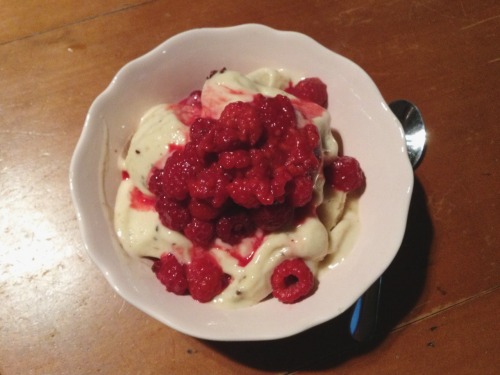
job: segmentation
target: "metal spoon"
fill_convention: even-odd
[[[416,169],[424,153],[426,142],[426,131],[422,116],[418,108],[412,103],[405,100],[398,100],[389,104],[389,107],[401,123],[405,134],[405,139],[408,155],[413,168]],[[356,341],[363,342],[370,340],[375,335],[378,321],[382,280],[381,275],[358,300],[354,307],[350,323],[350,331],[351,335]]]
[[[422,159],[425,150],[426,142],[426,131],[422,115],[416,105],[406,100],[398,100],[389,104],[390,108],[402,125],[405,135],[405,141],[406,143],[408,156],[413,167],[413,169],[416,169]]]

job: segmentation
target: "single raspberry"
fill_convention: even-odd
[[[258,208],[251,211],[251,217],[257,227],[267,231],[276,231],[282,228],[292,220],[294,208],[289,204],[285,203],[268,206],[262,206]]]
[[[269,179],[273,175],[274,164],[279,165],[285,162],[285,159],[281,157],[283,156],[279,149],[265,145],[261,148],[257,149],[252,149],[249,151],[251,162],[251,167],[245,172],[245,176],[248,177],[263,179]]]
[[[199,143],[209,132],[212,128],[216,122],[216,120],[208,118],[203,118],[199,117],[193,122],[190,127],[190,139],[192,142]]]
[[[222,212],[222,208],[215,207],[206,201],[198,199],[191,199],[188,205],[189,211],[192,217],[202,220],[207,221],[211,220],[217,217]]]
[[[237,129],[229,128],[225,128],[221,126],[217,120],[213,126],[199,142],[199,153],[202,155],[213,153],[218,153],[224,151],[236,150],[242,146]]]
[[[244,145],[254,146],[259,140],[263,132],[263,128],[256,111],[252,103],[240,102],[234,102],[227,105],[222,112],[219,119],[220,127],[223,129],[228,129],[236,131],[237,139]]]
[[[315,151],[319,146],[319,135],[316,127],[312,124],[308,124],[300,129],[290,129],[280,146],[287,155],[286,160],[284,164],[288,169],[292,176],[310,175],[311,176],[316,174],[319,168],[320,163],[318,158],[316,156]]]
[[[318,104],[326,109],[328,99],[327,88],[325,84],[318,78],[313,77],[311,78],[306,78],[298,82],[296,85],[288,87],[285,91],[301,99]]]
[[[319,147],[320,136],[319,135],[318,128],[312,124],[306,124],[303,128],[299,129],[303,138],[304,138],[305,142],[307,142],[309,147],[309,150],[314,150]]]
[[[227,279],[221,267],[211,254],[204,250],[195,247],[190,264],[187,267],[187,278],[190,295],[196,300],[203,303],[211,301],[216,296],[221,293],[227,284]]]
[[[216,224],[216,235],[223,241],[232,245],[238,244],[243,238],[251,236],[255,231],[255,227],[252,221],[246,211],[241,210],[237,212],[227,214],[219,218]]]
[[[200,171],[197,176],[191,179],[188,185],[188,190],[191,197],[194,198],[204,200],[208,202],[215,207],[221,207],[227,201],[228,193],[226,188],[230,181],[230,176],[227,171],[226,171],[216,164],[214,162],[211,166]]]
[[[178,295],[185,295],[188,289],[188,283],[186,275],[186,270],[184,265],[182,265],[172,253],[164,253],[160,259],[155,260],[152,266],[152,270],[160,281],[166,288],[166,290]]]
[[[182,150],[185,161],[197,172],[201,170],[206,167],[206,163],[203,157],[199,152],[198,145],[194,142],[189,142],[185,144]]]
[[[234,151],[230,151],[219,153],[218,163],[225,169],[242,169],[247,167],[251,165],[251,160],[250,153],[246,150],[238,150]]]
[[[278,300],[284,303],[292,303],[297,302],[310,294],[314,287],[315,281],[313,274],[302,258],[295,258],[285,260],[276,266],[271,277],[272,293]]]
[[[203,169],[203,162],[195,156],[193,150],[187,147],[188,145],[181,151],[175,151],[167,160],[163,172],[163,190],[168,197],[179,200],[183,200],[188,197],[188,191],[187,184],[192,179]]]
[[[180,105],[198,107],[202,108],[201,107],[201,92],[200,90],[196,90],[192,92],[191,92],[189,96],[182,100],[178,103]]]
[[[286,192],[286,187],[289,181],[291,181],[293,177],[292,176],[284,165],[279,165],[274,171],[271,186],[273,193],[276,202],[283,202],[285,198]]]
[[[239,177],[234,179],[231,183],[227,185],[227,191],[234,202],[239,205],[246,208],[256,208],[262,204],[267,205],[273,204],[274,200],[274,196],[272,192],[271,183],[269,179],[253,177]]]
[[[186,206],[182,203],[176,200],[168,198],[164,195],[160,195],[156,201],[155,208],[159,215],[161,223],[165,226],[173,230],[177,231],[182,232],[187,224],[191,221],[191,216]]]
[[[179,120],[185,125],[190,126],[194,121],[197,118],[201,115],[201,91],[197,90],[199,91],[194,91],[187,97],[176,104],[169,106],[174,112]]]
[[[214,229],[214,225],[211,221],[206,221],[194,218],[185,226],[184,231],[185,236],[190,240],[196,245],[201,246],[206,246],[210,245],[214,237],[215,233]]]
[[[153,168],[150,173],[150,175],[148,179],[148,188],[150,192],[156,196],[163,194],[163,169],[158,169],[160,168],[153,167]]]
[[[246,208],[255,208],[261,204],[255,194],[255,192],[252,188],[247,182],[247,179],[243,177],[238,177],[233,180],[227,187],[227,191],[234,202],[239,205]]]
[[[259,117],[267,132],[268,142],[280,142],[280,139],[287,130],[292,127],[296,127],[297,125],[295,110],[289,98],[282,95],[278,95],[275,97],[265,97],[261,95],[257,95],[254,100],[255,101],[255,105],[258,109]]]
[[[219,153],[225,151],[231,151],[239,149],[243,147],[249,147],[255,145],[261,136],[263,129],[252,103],[236,102],[228,104],[221,113],[219,120],[212,120],[212,125],[209,130],[199,142],[199,150],[202,154],[211,153]]]
[[[365,178],[359,163],[355,158],[347,156],[341,156],[336,159],[329,165],[324,168],[325,177],[328,184],[339,190],[346,192],[354,191],[362,187],[365,182]]]

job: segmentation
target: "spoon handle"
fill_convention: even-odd
[[[357,301],[354,307],[349,327],[351,336],[358,342],[364,342],[368,341],[374,337],[378,323],[380,301],[381,291],[382,277],[379,277],[365,292]]]

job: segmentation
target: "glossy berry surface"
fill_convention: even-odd
[[[255,231],[255,226],[249,215],[246,211],[241,210],[238,212],[232,212],[225,214],[218,219],[216,223],[216,235],[223,241],[232,245],[238,244],[243,238],[253,235]]]
[[[167,291],[171,292],[178,295],[183,295],[187,293],[188,289],[188,284],[185,266],[180,263],[174,255],[170,253],[166,253],[153,263],[152,269],[156,276],[165,287]]]
[[[332,164],[324,168],[325,177],[327,182],[336,189],[346,192],[354,191],[364,186],[365,182],[365,177],[359,163],[355,158],[348,156],[341,156],[334,160]]]
[[[207,252],[201,249],[195,249],[191,261],[187,266],[187,280],[190,293],[193,299],[203,303],[211,301],[216,296],[221,293],[227,284],[226,277],[221,267],[215,259]]]
[[[271,277],[272,293],[278,300],[284,303],[294,303],[299,301],[310,294],[314,287],[315,282],[314,275],[306,264],[303,259],[297,258],[284,260],[275,268]]]
[[[211,221],[201,220],[197,218],[192,218],[192,220],[186,225],[184,229],[184,233],[187,238],[192,241],[194,245],[203,246],[209,246],[212,242],[215,233],[214,229],[214,225]]]
[[[298,82],[297,84],[286,89],[286,91],[299,98],[308,101],[315,103],[321,106],[326,108],[328,100],[327,88],[325,84],[318,78],[313,77],[311,78],[306,78]]]
[[[156,200],[155,207],[156,211],[159,213],[159,217],[162,224],[167,227],[176,231],[182,232],[186,226],[191,220],[191,216],[189,211],[183,202],[173,199],[167,197],[167,196],[163,194],[158,196]]]

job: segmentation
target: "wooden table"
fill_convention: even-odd
[[[99,1],[4,1],[0,9],[0,334],[0,374],[335,374],[500,374],[500,328],[499,205],[500,3],[496,0],[427,1],[362,0],[328,1],[203,1],[190,6],[179,0],[117,0]],[[355,344],[347,334],[347,315],[293,337],[272,342],[224,343],[203,341],[180,334],[135,309],[115,293],[86,254],[71,201],[68,180],[69,163],[90,104],[107,85],[120,67],[177,33],[196,27],[232,25],[251,22],[263,23],[275,28],[306,33],[327,47],[359,63],[371,75],[387,101],[405,97],[415,102],[424,113],[429,139],[426,155],[416,174],[416,183],[403,247],[385,276],[381,337],[368,345]]]

